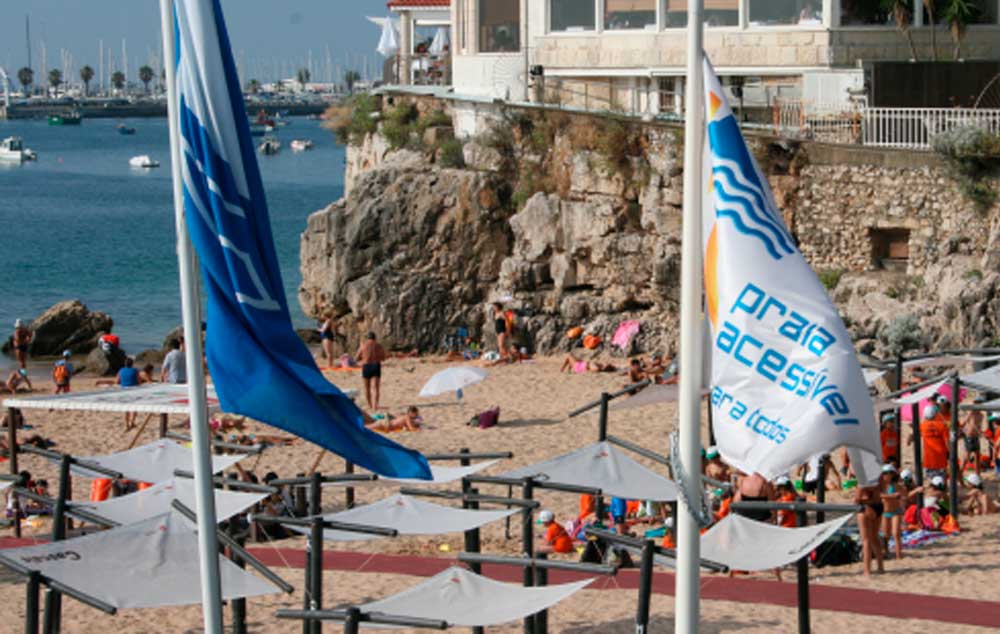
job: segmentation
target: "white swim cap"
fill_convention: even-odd
[[[908,469],[903,469],[900,473],[900,477],[905,480],[912,479],[913,475],[911,471]]]
[[[542,510],[539,515],[539,518],[542,523],[548,523],[554,521],[554,515],[552,511],[548,510]]]
[[[974,487],[982,486],[982,479],[977,473],[972,473],[966,476],[966,481]]]
[[[23,320],[19,318],[15,320],[15,325],[14,323],[15,328],[19,328],[23,326]]]
[[[668,528],[673,528],[674,524],[674,520],[673,517],[669,517],[664,520],[664,526]]]
[[[937,405],[929,404],[924,407],[923,414],[923,419],[931,419],[935,417],[939,411]]]
[[[883,465],[881,469],[882,473],[894,473],[896,472],[896,468],[891,464],[888,463]]]
[[[706,456],[709,460],[715,458],[719,456],[719,451],[717,446],[709,446],[706,451]]]
[[[944,486],[945,482],[944,478],[941,476],[934,476],[931,480],[931,485],[936,488],[941,488]]]
[[[776,486],[788,486],[791,481],[787,476],[780,476],[774,481]]]

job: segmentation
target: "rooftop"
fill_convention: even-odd
[[[416,8],[449,8],[452,0],[391,0],[386,4],[390,9],[411,7]]]

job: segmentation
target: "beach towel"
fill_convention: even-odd
[[[629,320],[621,323],[618,327],[612,339],[612,345],[616,346],[624,351],[628,349],[634,336],[640,331],[640,322],[636,320]]]
[[[902,544],[903,548],[915,548],[940,541],[953,535],[943,532],[919,529],[915,531],[904,531],[902,535]],[[894,548],[895,540],[890,537],[889,544],[890,550]]]

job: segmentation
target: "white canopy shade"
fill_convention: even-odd
[[[1,551],[0,556],[107,603],[117,608],[145,608],[200,604],[201,594],[197,535],[193,525],[176,512],[149,519],[139,523],[68,540],[23,548]],[[279,591],[269,583],[239,568],[229,560],[220,557],[219,564],[223,600],[272,594]]]
[[[558,585],[526,588],[518,584],[503,583],[481,576],[459,567],[452,567],[403,592],[384,599],[359,606],[362,612],[375,612],[404,617],[444,620],[451,626],[466,627],[487,627],[518,620],[551,607],[591,584],[593,579]]]
[[[14,397],[3,400],[4,408],[89,411],[98,412],[129,412],[189,415],[188,386],[181,384],[170,384],[156,383],[128,388],[115,388],[86,392],[30,397]],[[219,403],[213,386],[207,386],[207,401],[210,413],[219,411]]]
[[[871,386],[883,377],[886,373],[886,371],[866,368],[863,371],[864,378],[867,386]]]
[[[453,467],[430,464],[432,479],[428,480],[400,478],[393,478],[381,476],[375,481],[338,481],[323,483],[323,487],[359,487],[378,482],[391,482],[413,486],[421,486],[449,484],[460,480],[466,476],[480,472],[497,463],[500,460],[490,460],[463,467]]]
[[[122,452],[101,456],[78,457],[79,461],[91,463],[122,474],[127,478],[141,482],[158,483],[173,479],[175,470],[193,471],[192,450],[171,440],[162,439]],[[242,455],[224,455],[212,457],[213,473],[221,471],[247,457]],[[97,477],[83,465],[74,465],[72,468],[75,473],[88,477]]]
[[[969,386],[982,391],[1000,392],[1000,366],[994,366],[975,373],[960,376],[960,381]]]
[[[450,44],[450,40],[449,29],[446,27],[439,27],[436,32],[428,51],[431,56],[439,56],[443,55]]]
[[[196,508],[194,484],[192,479],[175,477],[142,490],[125,496],[112,498],[102,502],[70,502],[71,506],[85,510],[123,526],[136,523],[171,512],[171,504],[175,498],[189,508]],[[221,522],[243,511],[268,496],[264,493],[255,493],[221,490],[216,489],[215,499],[217,522]]]
[[[919,367],[931,368],[932,367],[944,367],[969,364],[994,362],[1000,360],[1000,356],[996,355],[948,355],[946,356],[908,360],[903,363],[904,368]]]
[[[386,19],[382,25],[382,30],[379,42],[376,49],[378,53],[387,58],[392,57],[399,49],[399,38],[392,20]]]
[[[516,514],[519,510],[470,510],[438,505],[399,493],[375,503],[324,516],[326,520],[396,529],[400,535],[437,535],[462,532],[474,529]],[[365,541],[378,538],[372,535],[335,530],[324,530],[324,539],[332,541]],[[289,528],[303,534],[308,534],[308,528],[290,526]]]
[[[797,561],[820,545],[853,517],[849,514],[822,524],[798,528],[784,528],[773,524],[758,522],[731,513],[705,533],[701,538],[701,557],[705,560],[723,564],[734,570],[751,571],[774,569]]]
[[[463,366],[444,369],[432,376],[420,391],[419,396],[427,397],[454,392],[482,381],[487,378],[488,372],[481,368]]]
[[[522,478],[537,475],[549,481],[600,489],[604,494],[626,499],[661,501],[672,501],[677,499],[678,489],[674,482],[638,463],[612,444],[605,442],[600,442],[538,464],[525,467],[506,473],[505,477]]]

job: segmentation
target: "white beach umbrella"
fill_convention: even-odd
[[[399,40],[398,35],[391,19],[386,19],[383,25],[380,40],[376,49],[378,53],[387,58],[394,56],[399,49]]]
[[[439,27],[437,30],[429,49],[429,54],[433,56],[440,56],[444,54],[446,47],[450,44],[449,30],[445,27]]]
[[[482,381],[489,375],[486,371],[480,368],[460,366],[446,369],[437,373],[428,380],[419,393],[421,397],[434,396],[451,392],[460,393],[462,389]]]

